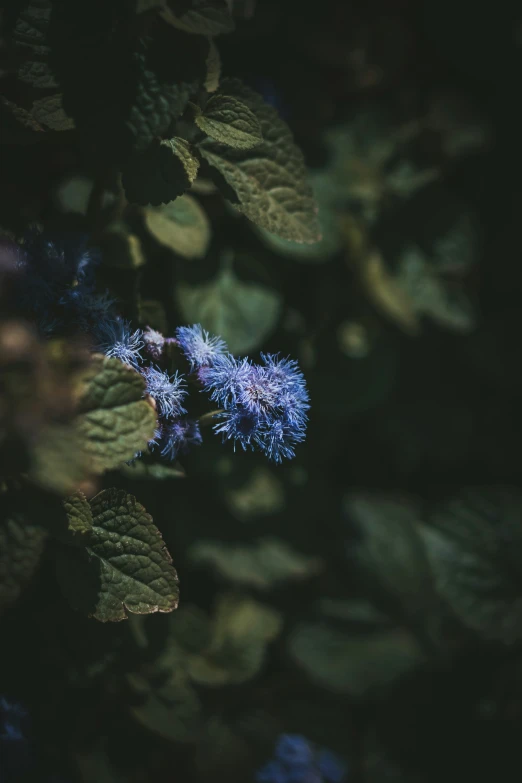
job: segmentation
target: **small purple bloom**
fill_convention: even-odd
[[[160,332],[147,326],[142,335],[146,353],[150,356],[152,360],[157,361],[162,357],[165,345],[165,338]]]
[[[237,403],[252,372],[252,364],[247,358],[237,359],[230,354],[225,354],[216,358],[212,366],[205,369],[203,376],[200,375],[204,383],[204,390],[210,393],[210,399],[216,402],[221,406],[226,408]]]
[[[161,434],[158,440],[158,446],[160,447],[162,456],[172,461],[175,460],[178,455],[187,453],[192,446],[196,446],[201,444],[203,439],[201,435],[198,421],[187,418],[181,418],[163,424],[161,428]]]
[[[256,783],[289,783],[288,772],[281,762],[277,761],[270,761],[256,773]]]
[[[162,416],[169,417],[175,416],[178,417],[186,411],[182,404],[183,399],[187,395],[185,379],[177,372],[171,376],[168,373],[156,368],[149,366],[141,369],[141,372],[146,382],[146,391],[156,402],[158,411]]]
[[[101,321],[96,331],[96,336],[97,340],[96,349],[104,353],[109,357],[113,358],[117,358],[124,363],[136,368],[141,357],[141,350],[143,346],[142,334],[141,330],[131,331],[130,323],[117,316],[116,318],[109,318]]]
[[[249,447],[253,450],[258,440],[260,425],[259,417],[255,414],[239,406],[234,406],[223,412],[216,415],[216,419],[221,420],[214,427],[215,432],[222,435],[223,441],[230,440],[234,440],[234,451],[237,442],[245,451]]]
[[[190,363],[190,367],[191,371],[206,367],[211,367],[219,356],[223,355],[227,350],[226,343],[219,337],[210,335],[208,331],[204,330],[200,324],[195,324],[189,327],[178,327],[176,330],[176,337],[179,345]]]
[[[310,765],[313,758],[313,750],[308,740],[301,735],[283,734],[280,737],[276,745],[275,752],[275,757],[284,763],[290,765]]]

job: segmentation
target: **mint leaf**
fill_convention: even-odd
[[[234,78],[221,81],[220,93],[232,96],[245,104],[256,117],[261,127],[263,142],[250,150],[232,149],[224,144],[207,139],[199,144],[200,152],[210,165],[218,171],[237,196],[238,202],[235,206],[256,224],[285,239],[308,243],[318,242],[321,237],[317,221],[317,208],[307,176],[303,155],[294,142],[289,128],[273,108],[267,105],[259,95]]]
[[[82,439],[82,445],[90,459],[94,470],[98,472],[118,467],[121,463],[132,458],[137,452],[145,449],[152,437],[156,426],[156,418],[154,410],[148,402],[142,399],[145,389],[145,383],[140,374],[116,359],[95,355],[90,366],[82,376],[78,392],[79,400],[78,407],[79,413],[76,418],[76,429]]]
[[[74,121],[65,113],[62,103],[62,97],[61,93],[56,93],[36,100],[33,103],[31,114],[37,122],[53,130],[60,131],[69,130],[74,128]]]
[[[199,160],[193,153],[190,145],[185,139],[179,138],[162,140],[155,140],[146,151],[135,154],[122,169],[122,181],[128,201],[143,206],[164,204],[172,201],[189,189],[196,178],[199,167]]]
[[[210,98],[205,107],[204,112],[196,115],[195,122],[202,131],[215,140],[237,149],[250,149],[259,145],[263,140],[260,123],[253,112],[241,101],[229,95],[218,93]]]
[[[64,508],[67,516],[68,526],[67,532],[70,542],[75,543],[84,543],[88,536],[91,534],[93,525],[93,517],[90,505],[85,495],[81,492],[77,492],[64,501]]]
[[[179,283],[176,292],[176,298],[184,319],[187,323],[201,323],[203,327],[212,333],[221,335],[232,353],[246,354],[255,347],[259,346],[275,327],[280,313],[282,303],[280,293],[255,283],[239,280],[230,268],[224,268],[212,282],[201,285],[192,285],[188,283]]]
[[[177,575],[160,533],[150,516],[134,497],[121,490],[109,489],[101,492],[90,501],[92,527],[86,534],[86,548],[68,548],[59,555],[58,571],[63,590],[73,605],[102,622],[119,621],[127,618],[127,613],[145,614],[173,611],[177,606],[179,594]],[[73,505],[69,512],[77,526],[88,522],[85,506],[80,498]]]
[[[206,213],[196,199],[189,195],[185,194],[166,204],[158,207],[150,207],[145,210],[145,222],[150,232],[158,242],[185,258],[194,259],[204,257],[208,249],[211,238],[211,227]]]
[[[39,564],[48,532],[43,528],[30,522],[23,512],[15,511],[7,511],[0,519],[0,612],[12,605],[18,598],[24,588],[30,581]]]

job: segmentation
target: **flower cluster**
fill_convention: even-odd
[[[114,302],[106,292],[99,293],[95,286],[94,268],[99,259],[96,253],[88,248],[86,238],[58,242],[33,229],[27,233],[18,251],[18,267],[25,273],[27,298],[35,312],[40,331],[49,336],[79,329],[90,339],[92,350],[117,359],[141,373],[145,381],[145,393],[154,400],[158,416],[158,428],[148,447],[170,461],[202,442],[199,421],[188,417],[185,405],[188,394],[186,380],[172,363],[184,356],[191,380],[208,394],[219,410],[212,412],[215,421],[214,432],[244,449],[257,449],[277,463],[294,457],[296,444],[304,440],[309,400],[304,378],[295,361],[270,354],[262,355],[259,365],[246,358],[234,358],[221,337],[212,335],[198,324],[178,327],[174,337],[166,337],[154,328],[136,329],[115,311]]]
[[[317,748],[305,738],[299,735],[284,734],[279,737],[274,753],[274,757],[257,772],[256,777],[257,783],[344,783],[347,779],[347,765],[336,755],[325,749]]]
[[[270,354],[261,354],[262,364],[256,364],[247,359],[235,359],[230,353],[219,357],[204,375],[205,389],[210,392],[211,397],[223,410],[218,415],[220,422],[215,428],[217,433],[221,433],[224,440],[232,440],[243,448],[259,449],[275,462],[281,462],[283,458],[291,459],[295,454],[294,445],[304,440],[309,400],[304,378],[295,361]]]

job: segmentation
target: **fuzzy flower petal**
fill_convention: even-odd
[[[200,324],[195,324],[189,327],[178,327],[176,330],[176,337],[179,345],[190,363],[191,371],[198,370],[203,367],[209,367],[213,365],[216,359],[227,351],[226,343],[219,337],[210,335],[208,331],[204,330]]]
[[[163,335],[158,331],[147,326],[142,335],[145,348],[145,352],[149,355],[152,360],[159,361],[163,353],[166,341]]]
[[[161,434],[158,440],[158,444],[161,450],[161,455],[170,460],[174,460],[178,455],[187,453],[193,447],[201,444],[203,439],[201,435],[198,421],[187,418],[181,418],[163,424],[161,430]]]
[[[95,349],[104,353],[108,356],[113,358],[117,358],[124,363],[136,368],[141,358],[141,351],[143,347],[142,333],[141,330],[131,331],[130,323],[117,316],[116,318],[108,318],[101,321],[96,330],[96,335],[97,341]]]
[[[288,734],[284,734],[279,737],[276,745],[274,754],[276,758],[288,765],[310,765],[313,758],[313,750],[308,740],[304,737],[300,735]]]
[[[146,382],[146,391],[156,402],[159,413],[163,416],[170,417],[176,416],[177,417],[186,412],[182,403],[187,394],[185,379],[177,372],[171,376],[166,372],[154,367],[150,366],[141,369],[141,372]]]

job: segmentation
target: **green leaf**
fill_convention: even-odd
[[[261,125],[253,112],[243,102],[232,96],[221,93],[217,93],[208,100],[203,113],[197,113],[195,121],[199,128],[211,138],[228,146],[238,149],[250,149],[259,145],[263,140]]]
[[[212,640],[204,653],[191,655],[187,662],[189,675],[196,683],[214,687],[229,684],[237,684],[247,681],[256,675],[264,662],[266,645],[278,636],[282,628],[282,617],[277,611],[252,599],[232,594],[225,594],[219,598],[213,624]]]
[[[224,0],[191,0],[188,9],[185,0],[166,0],[167,7],[162,14],[165,21],[179,29],[189,33],[211,36],[232,32],[235,28],[234,20],[231,15],[228,3]]]
[[[374,632],[347,632],[324,623],[302,623],[293,630],[288,640],[288,647],[290,654],[297,664],[303,668],[312,681],[336,693],[348,694],[355,698],[372,697],[424,662],[422,652],[412,636],[406,631],[398,629]]]
[[[150,207],[145,210],[145,222],[152,235],[163,245],[185,258],[190,259],[202,258],[206,255],[211,239],[211,227],[206,213],[196,199],[189,195],[185,194],[166,204],[159,207]]]
[[[260,96],[237,80],[222,80],[220,92],[238,99],[250,109],[260,123],[263,142],[251,150],[238,150],[207,139],[199,144],[200,152],[210,165],[216,169],[235,193],[238,201],[235,206],[256,224],[281,237],[295,242],[316,243],[321,238],[317,220],[317,209],[309,182],[303,156],[294,142],[290,130],[274,109],[266,104]]]
[[[208,93],[214,93],[218,88],[221,75],[221,60],[219,51],[214,41],[210,38],[210,45],[208,54],[206,60],[207,73],[205,79],[204,86]]]
[[[122,169],[122,182],[128,200],[132,203],[144,206],[165,204],[172,201],[189,189],[196,178],[199,166],[199,160],[193,153],[190,145],[185,139],[179,138],[153,141],[147,150],[135,154]]]
[[[58,566],[62,588],[74,607],[103,622],[127,619],[127,613],[146,614],[157,612],[171,612],[177,607],[179,594],[177,575],[160,533],[150,516],[134,497],[119,489],[103,490],[90,501],[92,528],[86,535],[87,540],[85,549],[69,548],[61,553]],[[80,512],[85,523],[85,507]],[[79,513],[76,509],[76,525]]]
[[[465,626],[473,630],[483,638],[511,644],[522,640],[522,584],[519,577],[522,572],[522,531],[520,523],[522,512],[522,494],[518,489],[507,487],[486,487],[479,489],[466,489],[450,501],[435,508],[430,515],[429,522],[423,529],[423,536],[436,581],[436,588]]]
[[[77,492],[64,501],[64,506],[67,517],[69,542],[83,544],[91,534],[93,525],[93,517],[90,505],[85,495],[81,492]]]
[[[80,483],[92,475],[92,466],[88,457],[83,448],[83,440],[74,426],[54,424],[45,427],[40,433],[31,450],[31,465],[29,473],[30,480],[39,486],[63,496],[74,492]]]
[[[158,462],[149,461],[144,458],[148,455],[145,455],[129,464],[125,463],[120,466],[119,471],[125,477],[132,480],[164,480],[184,478],[187,475],[179,463],[169,464]]]
[[[176,290],[176,298],[184,319],[187,323],[199,323],[211,333],[218,334],[226,341],[232,353],[246,354],[261,344],[275,327],[281,310],[282,300],[279,293],[254,283],[239,280],[230,268],[224,268],[213,281],[202,285],[192,285],[188,283],[180,283]]]
[[[74,128],[74,121],[65,113],[62,103],[62,97],[61,93],[56,93],[36,100],[33,103],[31,113],[37,122],[54,130],[59,131],[69,130]]]
[[[21,81],[38,89],[52,89],[58,86],[56,79],[48,62],[50,49],[48,45],[48,28],[52,7],[51,0],[32,0],[28,3],[24,3],[15,20],[12,35],[12,42],[23,58],[18,69],[18,77]]]
[[[109,224],[97,242],[98,246],[102,252],[104,262],[107,266],[119,269],[138,269],[146,264],[146,258],[139,237],[133,233],[125,221],[121,220]]]
[[[7,511],[0,519],[0,613],[12,605],[18,598],[24,588],[28,584],[37,568],[41,558],[47,534],[45,529],[30,522],[24,513],[16,511]]]
[[[171,742],[189,742],[194,740],[201,730],[200,714],[201,710],[201,703],[196,693],[190,684],[179,673],[164,684],[151,686],[142,679],[134,675],[128,675],[129,682],[139,696],[139,703],[130,706],[130,714],[147,730]]]
[[[323,569],[323,563],[319,558],[306,556],[294,550],[282,540],[267,538],[258,540],[252,545],[227,544],[202,540],[195,544],[189,552],[189,558],[194,563],[201,563],[210,565],[224,578],[237,584],[246,585],[260,589],[267,590],[282,583],[307,579],[317,575]]]
[[[79,413],[75,421],[77,431],[82,439],[82,444],[90,459],[94,470],[100,472],[118,467],[122,462],[129,460],[138,452],[145,449],[153,436],[156,425],[156,416],[151,404],[142,398],[145,391],[145,383],[141,375],[118,360],[101,356],[95,356],[91,364],[82,377],[79,390]]]
[[[420,533],[420,513],[415,504],[404,499],[354,494],[345,497],[345,511],[361,537],[353,552],[358,564],[374,583],[380,586],[383,596],[394,598],[407,618],[421,619],[427,615],[431,616],[436,605],[436,598],[431,570]]]

